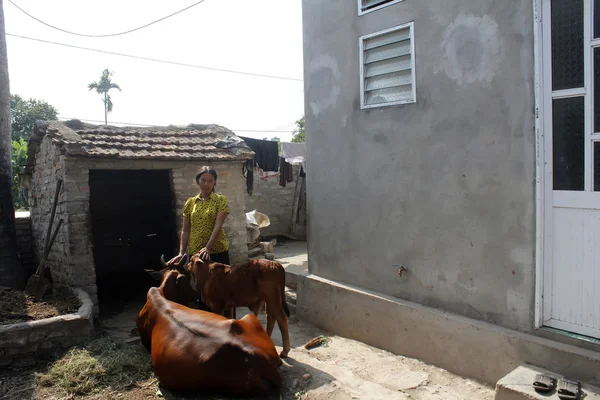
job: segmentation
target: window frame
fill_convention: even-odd
[[[362,5],[362,1],[364,0],[358,0],[358,14],[359,16],[367,14],[371,12],[379,10],[388,6],[402,2],[403,0],[392,0],[378,6],[365,10],[363,10]]]
[[[360,103],[361,110],[393,106],[416,103],[416,85],[415,56],[414,20],[410,22],[406,23],[373,33],[365,35],[359,37],[359,58],[360,92]],[[367,39],[382,35],[395,31],[399,31],[408,28],[409,32],[411,52],[411,73],[412,95],[412,100],[402,100],[385,103],[375,104],[369,105],[365,104],[366,91],[365,90],[365,79],[364,74],[365,66],[364,59],[365,55],[364,44]]]

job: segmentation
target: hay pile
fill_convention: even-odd
[[[62,357],[51,364],[46,372],[36,374],[37,383],[41,386],[62,389],[70,395],[85,395],[101,391],[105,389],[122,390],[135,387],[137,383],[146,380],[152,376],[152,369],[149,357],[140,344],[131,344],[115,343],[112,339],[105,337],[93,341],[84,347],[74,348],[70,350]]]

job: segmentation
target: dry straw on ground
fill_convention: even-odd
[[[45,387],[52,387],[63,390],[69,394],[78,395],[87,395],[105,389],[121,390],[136,386],[136,382],[148,379],[152,374],[152,369],[148,355],[138,349],[139,345],[116,343],[111,338],[101,338],[93,341],[84,347],[73,348],[62,357],[50,365],[47,372],[36,374],[38,384]]]

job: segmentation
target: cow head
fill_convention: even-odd
[[[153,278],[160,282],[160,287],[165,297],[169,300],[185,305],[196,302],[197,295],[190,284],[189,272],[184,268],[188,261],[188,257],[186,254],[177,265],[168,266],[164,260],[164,256],[161,256],[161,262],[164,268],[160,271],[152,270],[146,270]]]

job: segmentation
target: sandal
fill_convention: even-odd
[[[557,379],[550,376],[543,374],[537,374],[533,383],[533,387],[536,391],[544,393],[548,393],[553,391],[556,387]]]
[[[558,389],[557,393],[560,400],[577,400],[580,398],[581,390],[581,382],[571,380],[567,378],[561,378],[558,383]]]

